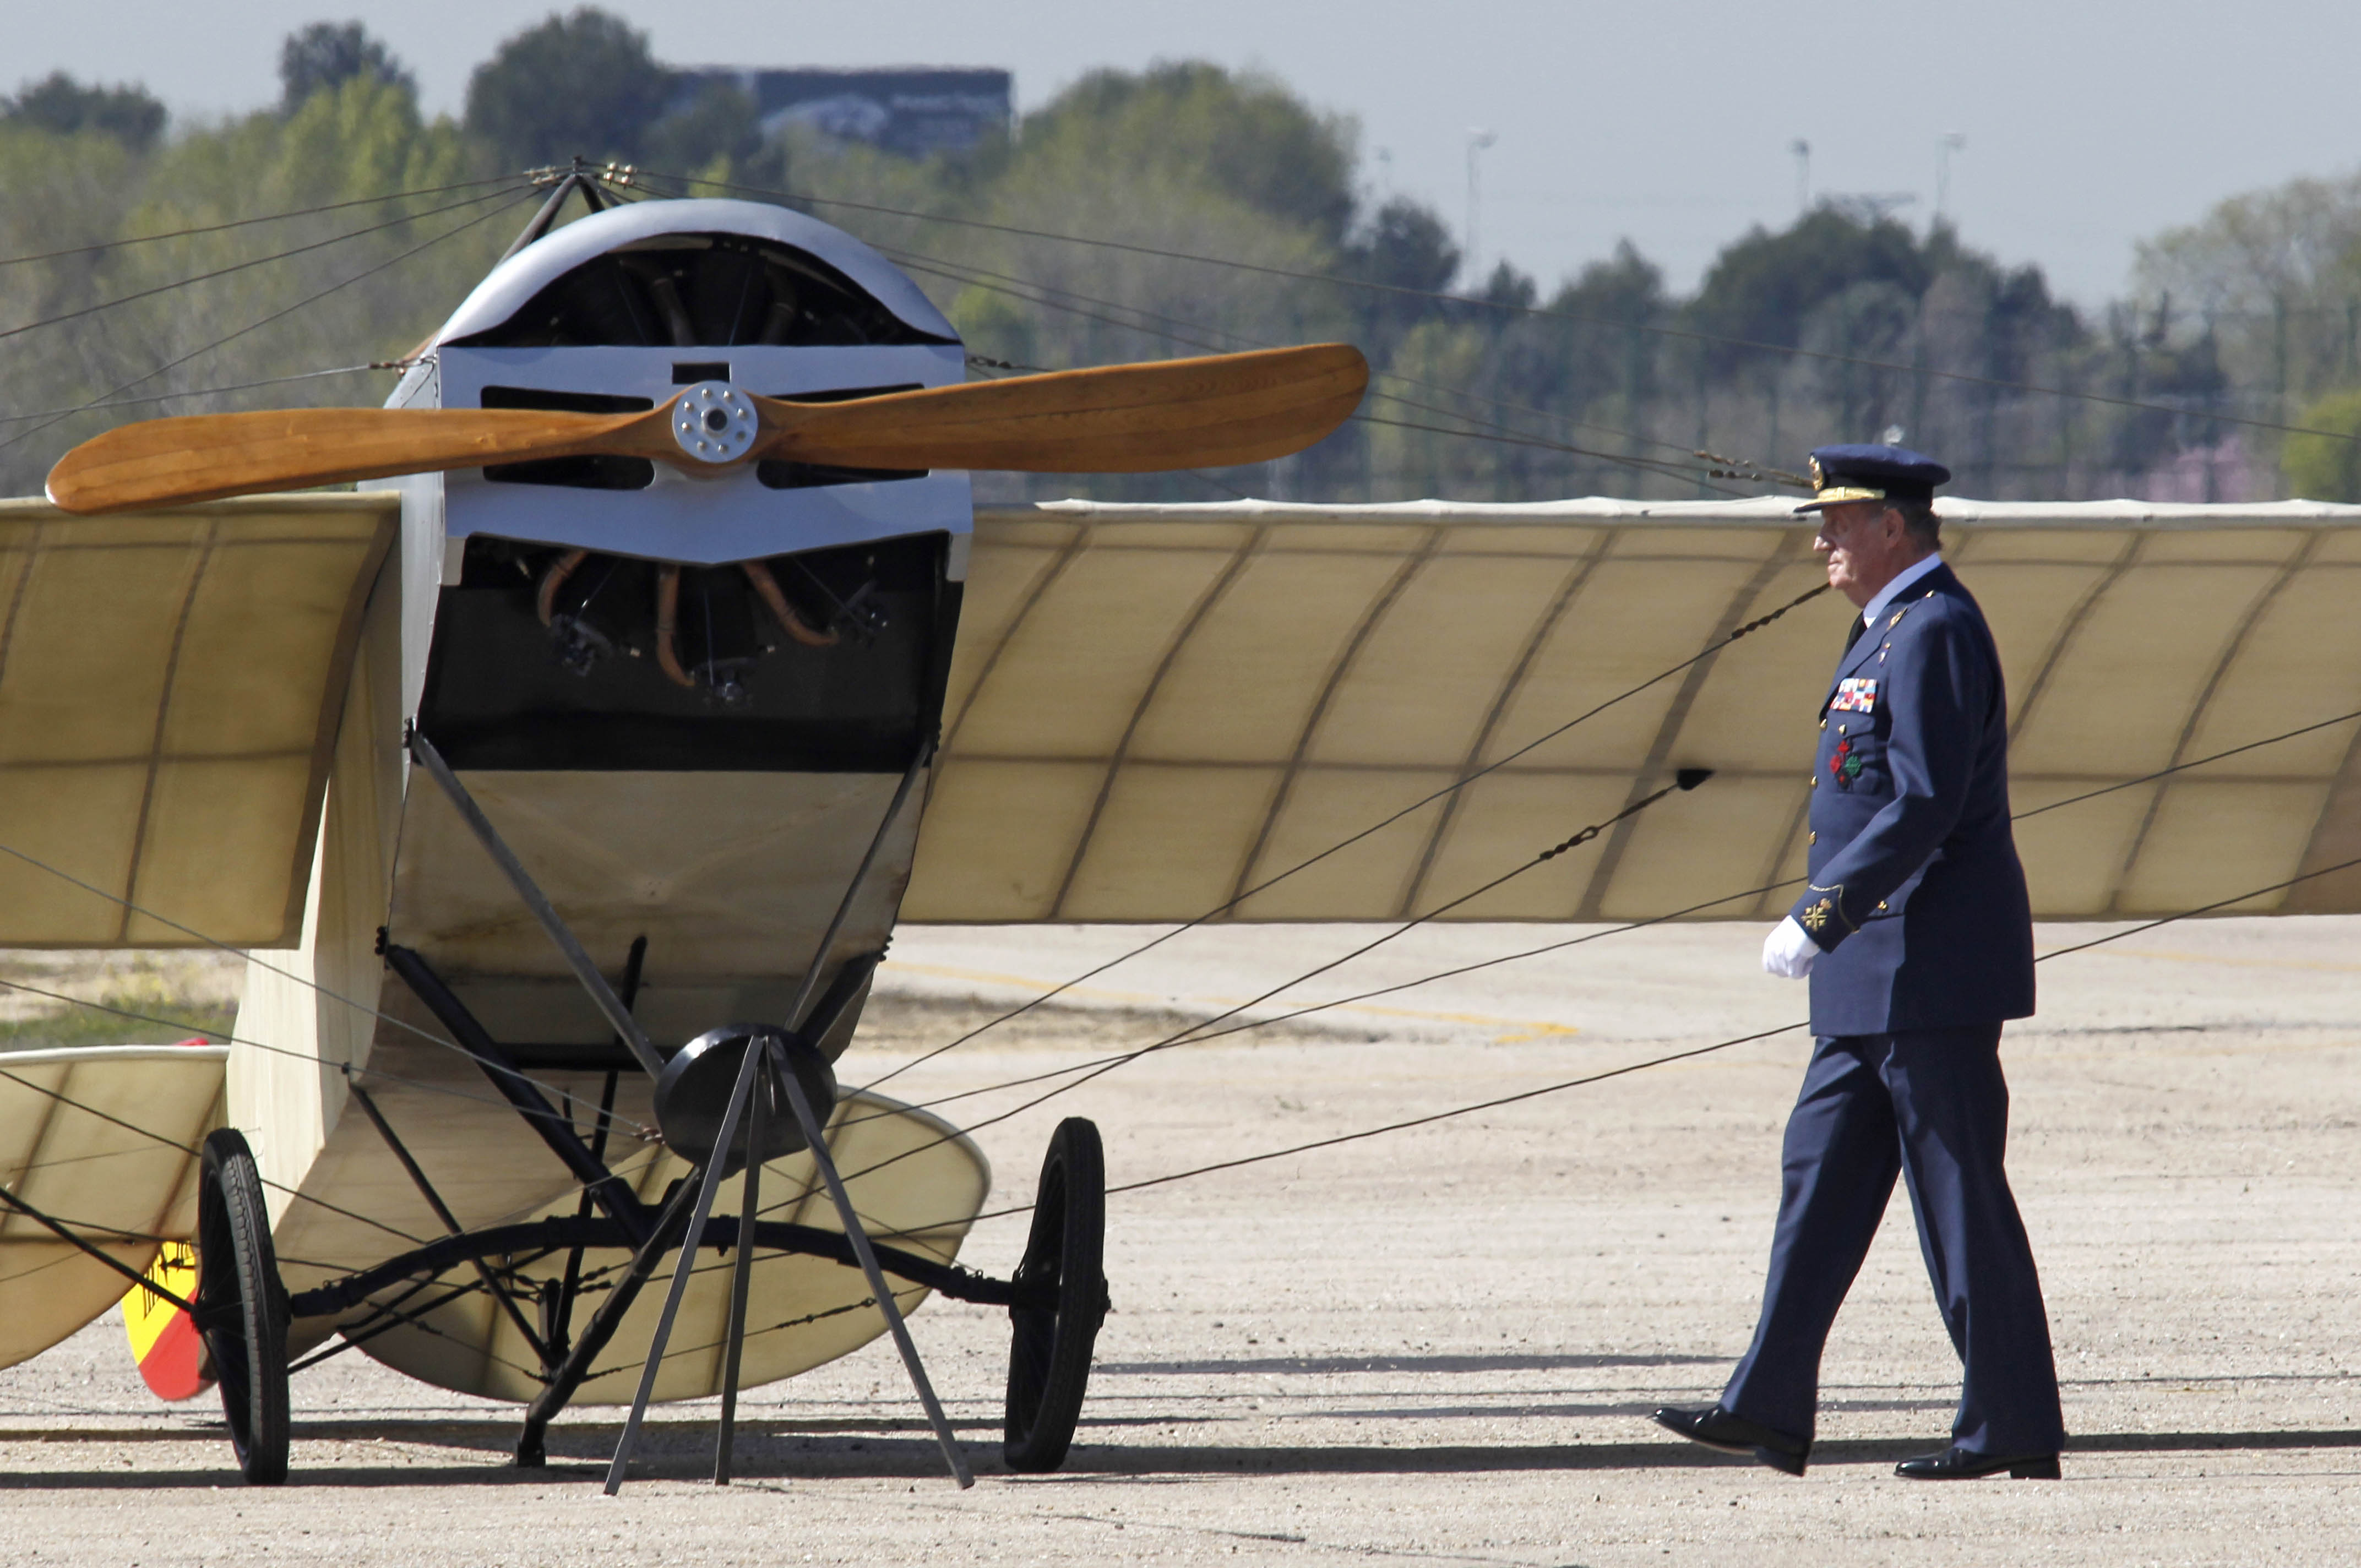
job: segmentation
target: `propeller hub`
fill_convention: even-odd
[[[671,428],[677,445],[686,457],[702,464],[719,465],[739,461],[751,450],[759,433],[759,419],[751,398],[725,381],[710,380],[693,384],[678,394],[672,406]]]

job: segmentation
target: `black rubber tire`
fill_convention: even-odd
[[[1109,1306],[1104,1266],[1105,1183],[1103,1146],[1097,1127],[1085,1118],[1068,1118],[1055,1130],[1045,1157],[1027,1250],[1015,1277],[1022,1295],[1048,1304],[1012,1306],[1013,1340],[1005,1404],[1004,1458],[1012,1470],[1046,1473],[1060,1466],[1069,1452],[1087,1386],[1095,1339]]]
[[[200,1281],[195,1300],[196,1322],[216,1372],[226,1420],[241,1472],[249,1485],[274,1486],[286,1480],[290,1456],[290,1416],[286,1343],[290,1304],[276,1266],[266,1202],[254,1157],[243,1135],[232,1128],[209,1134],[203,1146],[199,1207]]]

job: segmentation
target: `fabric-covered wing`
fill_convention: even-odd
[[[163,1239],[185,1239],[194,1233],[198,1143],[222,1121],[225,1046],[104,1047],[0,1053],[0,1184],[37,1209],[75,1230],[136,1272],[147,1269]],[[125,1277],[20,1212],[0,1216],[0,1367],[16,1364],[67,1338],[126,1296]]]
[[[1782,523],[1791,501],[1660,503],[1591,500],[1513,506],[1059,505],[979,514],[939,773],[903,917],[919,921],[1171,921],[1199,916],[1679,663],[1823,580],[1806,528]],[[2015,808],[2029,810],[2361,707],[2361,510],[2296,502],[2239,507],[1945,502],[1947,553],[1993,625],[2010,684]],[[1831,593],[1235,907],[1244,920],[1394,919],[1457,897],[1697,765],[1715,778],[1453,912],[1455,919],[1630,920],[1724,898],[1702,917],[1774,918],[1791,895],[1730,896],[1802,874],[1813,723],[1851,610]],[[2360,723],[2345,723],[2022,820],[2017,830],[2038,915],[2056,919],[2179,912],[2361,855]],[[2340,872],[2239,902],[2234,912],[2361,911],[2361,873]]]
[[[363,605],[398,523],[398,497],[374,493],[268,497],[95,519],[68,517],[43,500],[0,501],[0,842],[114,894],[233,946],[287,946],[297,940],[325,771]],[[194,938],[12,857],[0,855],[0,947],[189,946]]]

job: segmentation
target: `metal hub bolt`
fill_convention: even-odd
[[[705,381],[689,386],[675,400],[672,422],[675,442],[686,455],[703,463],[719,465],[741,459],[752,446],[759,430],[759,421],[751,399],[725,381]]]

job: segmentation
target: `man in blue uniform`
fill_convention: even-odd
[[[1809,977],[1814,1051],[1784,1136],[1783,1195],[1757,1334],[1715,1407],[1657,1411],[1657,1421],[1689,1439],[1802,1475],[1813,1436],[1820,1358],[1828,1330],[1883,1218],[1897,1172],[1907,1181],[1926,1266],[1965,1376],[1950,1447],[1899,1464],[1906,1478],[2056,1477],[2063,1432],[2051,1346],[2034,1258],[2003,1168],[2008,1095],[1997,1054],[2003,1022],[2035,1011],[2029,898],[2009,827],[2005,693],[1994,643],[1976,602],[1940,558],[1932,493],[1950,474],[1924,455],[1893,445],[1843,445],[1813,454],[1818,537],[1830,584],[1860,609],[1822,706],[1811,793],[1807,888],[1764,944],[1763,968],[1789,979]]]

